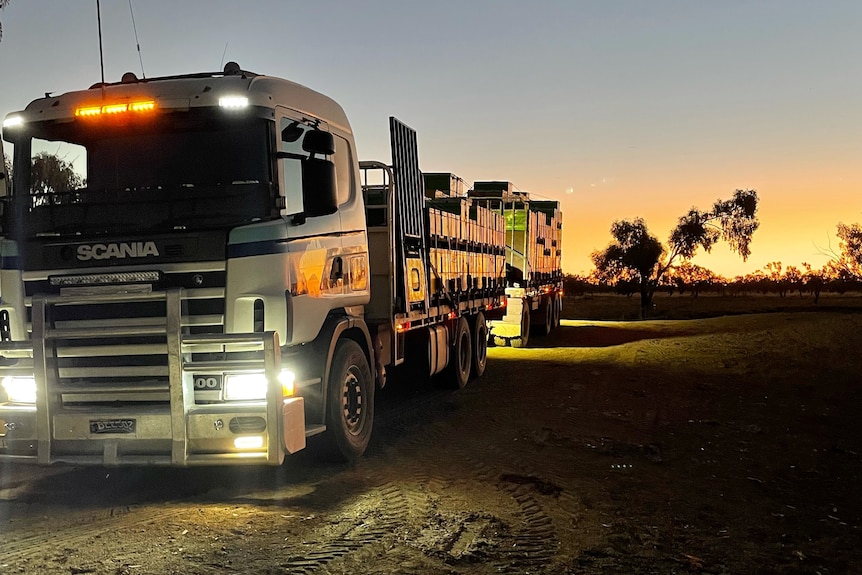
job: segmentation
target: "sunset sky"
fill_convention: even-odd
[[[742,188],[759,191],[761,227],[755,234],[748,263],[721,247],[694,261],[728,277],[754,271],[773,261],[823,266],[828,248],[837,249],[836,223],[862,222],[862,8],[860,0],[591,0],[468,0],[312,1],[131,1],[141,55],[137,51],[129,0],[101,0],[106,81],[118,81],[125,70],[148,77],[218,70],[230,59],[251,71],[288,78],[330,95],[342,104],[352,121],[361,158],[388,161],[388,116],[394,115],[417,130],[423,171],[452,171],[466,180],[507,180],[535,196],[560,200],[564,211],[564,272],[578,274],[591,270],[589,254],[610,242],[609,227],[615,219],[644,217],[652,233],[664,241],[677,218],[693,206],[704,208]],[[0,14],[0,116],[22,108],[39,96],[84,88],[100,80],[96,0],[14,0]]]

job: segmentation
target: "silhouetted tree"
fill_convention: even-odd
[[[803,280],[806,288],[810,290],[814,297],[815,304],[819,303],[819,298],[826,282],[825,278],[826,270],[814,271],[810,264],[803,262],[802,265],[806,270],[803,276]]]
[[[764,268],[771,283],[771,288],[778,293],[781,298],[785,297],[787,293],[788,287],[782,276],[782,262],[769,262]]]
[[[673,267],[669,272],[669,279],[682,295],[687,291],[691,291],[692,297],[697,297],[702,290],[708,289],[714,285],[725,282],[722,278],[707,268],[694,264],[689,261],[685,261],[679,265]]]
[[[0,10],[1,10],[7,6],[11,1],[12,0],[0,0]],[[0,22],[0,40],[2,40],[2,22]]]
[[[669,236],[669,250],[654,236],[650,234],[643,219],[615,221],[610,229],[614,240],[603,250],[592,253],[591,257],[599,275],[607,281],[622,278],[629,273],[638,284],[641,300],[641,313],[643,317],[652,304],[653,295],[666,273],[678,259],[690,260],[700,247],[709,253],[715,243],[722,239],[746,261],[750,253],[750,240],[759,225],[756,215],[758,199],[756,190],[736,190],[731,200],[717,200],[710,211],[701,211],[692,207],[686,215],[681,217]]]
[[[82,176],[75,171],[72,164],[53,154],[42,152],[33,157],[31,168],[31,188],[33,194],[44,194],[59,191],[72,190],[83,186],[84,182]]]
[[[8,182],[11,186],[12,174],[12,166],[11,159],[4,154],[3,155],[5,171]],[[2,146],[2,142],[0,142],[0,146]]]
[[[837,267],[848,275],[858,279],[862,279],[862,226],[857,223],[848,225],[839,222],[837,234],[840,240],[839,247],[839,252],[834,260]]]

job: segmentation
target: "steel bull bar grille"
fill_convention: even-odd
[[[36,376],[36,405],[0,403],[0,460],[45,464],[60,462],[102,465],[153,464],[179,466],[222,464],[279,464],[283,459],[283,418],[288,412],[301,418],[302,398],[284,398],[278,376],[280,357],[277,332],[238,334],[211,333],[190,335],[184,326],[185,289],[145,293],[121,293],[71,296],[63,295],[33,296],[31,341],[0,342],[0,376]],[[193,374],[249,373],[265,373],[268,382],[266,400],[235,402],[210,399],[196,401]],[[127,304],[132,307],[143,302],[163,302],[164,312],[160,317],[122,319],[110,322],[53,322],[54,312],[71,305],[84,314],[103,305]],[[263,438],[263,445],[252,450],[235,448],[234,439],[251,428]]]

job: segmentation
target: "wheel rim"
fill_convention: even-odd
[[[361,433],[364,422],[363,393],[360,377],[356,366],[352,366],[347,372],[342,387],[342,416],[346,431],[352,435],[357,435]]]
[[[476,359],[479,366],[484,365],[487,359],[487,341],[488,337],[487,326],[482,322],[481,324],[477,321],[476,332]]]

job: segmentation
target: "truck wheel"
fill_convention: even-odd
[[[472,366],[472,373],[474,377],[480,377],[484,374],[487,363],[488,330],[484,313],[478,312],[475,316],[473,327]]]
[[[544,297],[543,300],[540,311],[541,315],[541,323],[534,326],[534,331],[536,335],[545,336],[551,332],[553,325],[553,305],[550,297]]]
[[[511,338],[510,343],[511,347],[518,348],[522,348],[527,346],[529,338],[531,326],[529,305],[525,305],[522,311],[520,337]]]
[[[453,389],[459,389],[465,387],[469,379],[471,372],[473,349],[473,344],[468,323],[465,317],[461,316],[457,321],[454,328],[454,337],[450,353],[449,363],[444,379],[447,386]]]
[[[336,345],[328,381],[327,414],[327,435],[330,443],[345,461],[354,462],[363,454],[369,443],[372,430],[374,411],[374,385],[367,359],[361,347],[354,340],[342,339]]]
[[[559,294],[554,294],[553,298],[554,318],[553,328],[559,328],[561,324],[561,314],[563,303],[563,301]]]

